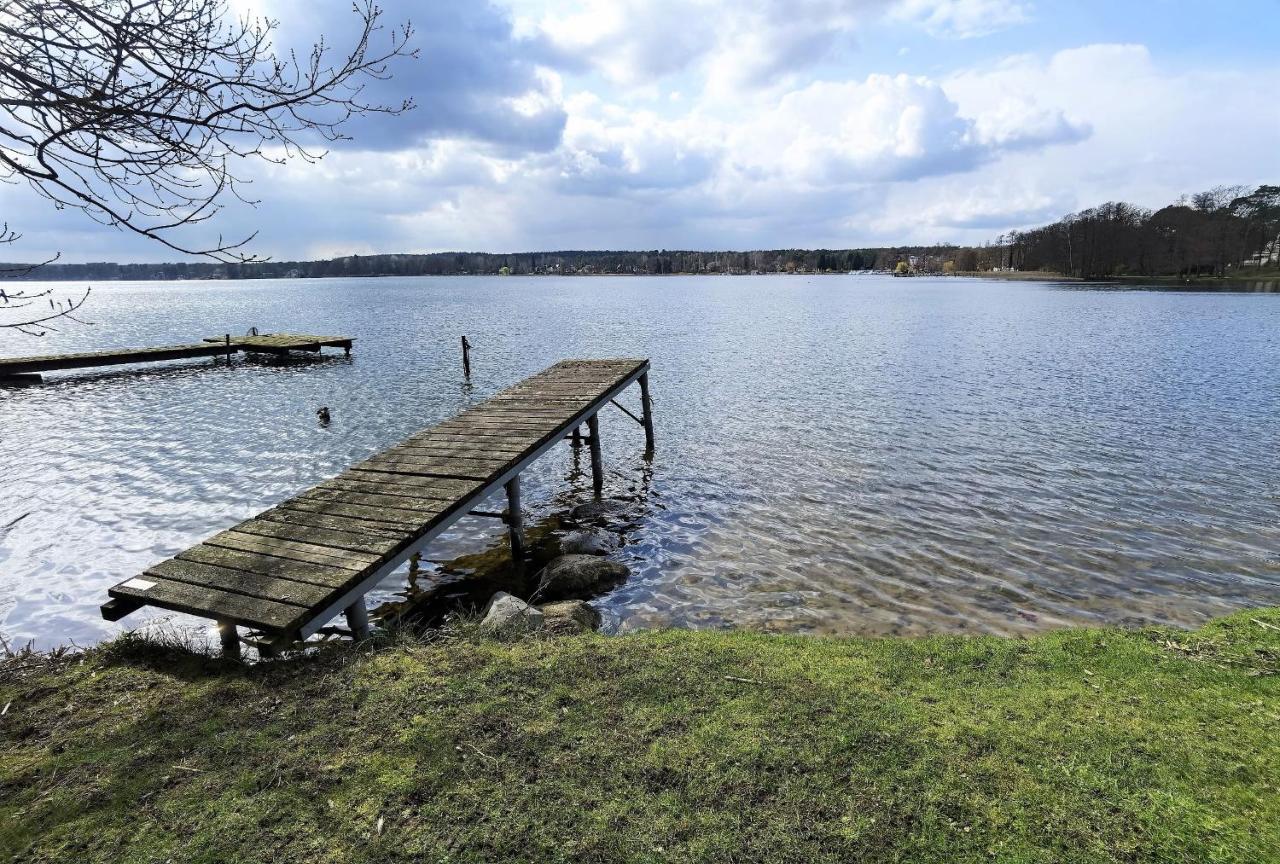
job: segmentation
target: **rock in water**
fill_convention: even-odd
[[[569,518],[577,522],[597,520],[602,519],[621,509],[621,502],[606,500],[597,500],[575,506],[569,513]]]
[[[606,556],[617,550],[619,544],[616,538],[610,535],[597,532],[583,531],[575,531],[562,538],[560,542],[560,550],[562,554],[578,554],[585,555]]]
[[[588,604],[580,600],[567,600],[542,605],[538,608],[545,614],[545,630],[553,635],[573,635],[596,631],[601,623],[601,617],[598,611]]]
[[[545,622],[545,616],[541,610],[506,592],[499,592],[490,599],[480,626],[485,633],[506,635],[540,630]]]
[[[571,554],[561,556],[551,561],[539,574],[537,596],[546,601],[569,599],[585,599],[602,593],[625,579],[629,574],[629,569],[621,564],[591,555]]]

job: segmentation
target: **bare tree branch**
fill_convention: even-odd
[[[345,139],[341,128],[353,116],[371,113],[399,114],[413,107],[411,99],[385,106],[362,97],[367,82],[387,78],[390,61],[417,55],[408,47],[413,33],[410,23],[386,31],[374,0],[354,0],[355,40],[344,52],[334,52],[323,38],[305,55],[277,53],[271,39],[279,24],[272,19],[230,16],[226,0],[7,0],[0,9],[0,182],[25,182],[59,209],[77,209],[96,221],[147,237],[174,251],[230,262],[261,260],[244,250],[255,235],[196,246],[181,239],[182,231],[217,217],[225,195],[253,204],[234,168],[252,158],[280,164],[293,157],[311,161],[324,157],[324,145]],[[64,301],[68,318],[84,301]],[[18,239],[5,225],[0,244]],[[25,324],[33,332],[44,322]]]

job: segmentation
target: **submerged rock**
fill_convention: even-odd
[[[566,600],[545,604],[538,608],[545,614],[545,631],[555,635],[574,635],[598,630],[601,623],[601,617],[598,611],[582,600]]]
[[[537,596],[544,600],[585,599],[606,591],[625,579],[629,574],[629,570],[625,565],[592,555],[571,554],[560,556],[549,563],[538,575]]]
[[[596,520],[601,519],[622,508],[622,502],[606,500],[595,500],[575,506],[569,513],[571,519],[578,522]]]
[[[499,592],[492,597],[487,606],[480,626],[482,631],[492,634],[510,634],[540,630],[544,626],[545,616],[541,610],[506,592]]]
[[[560,552],[565,555],[572,554],[602,556],[607,556],[618,549],[619,543],[616,537],[605,533],[588,531],[576,531],[567,535],[560,540]]]

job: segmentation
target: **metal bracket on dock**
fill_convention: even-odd
[[[634,414],[615,399],[611,399],[610,402],[616,407],[640,425],[645,427],[645,422]]]

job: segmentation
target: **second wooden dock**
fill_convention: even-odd
[[[209,337],[198,343],[146,348],[128,348],[64,354],[9,358],[0,358],[0,383],[38,383],[40,373],[47,372],[231,355],[235,353],[259,353],[281,355],[296,351],[316,353],[325,347],[342,348],[349,356],[353,343],[353,338],[342,336],[323,336],[296,334],[268,334],[264,335]]]

